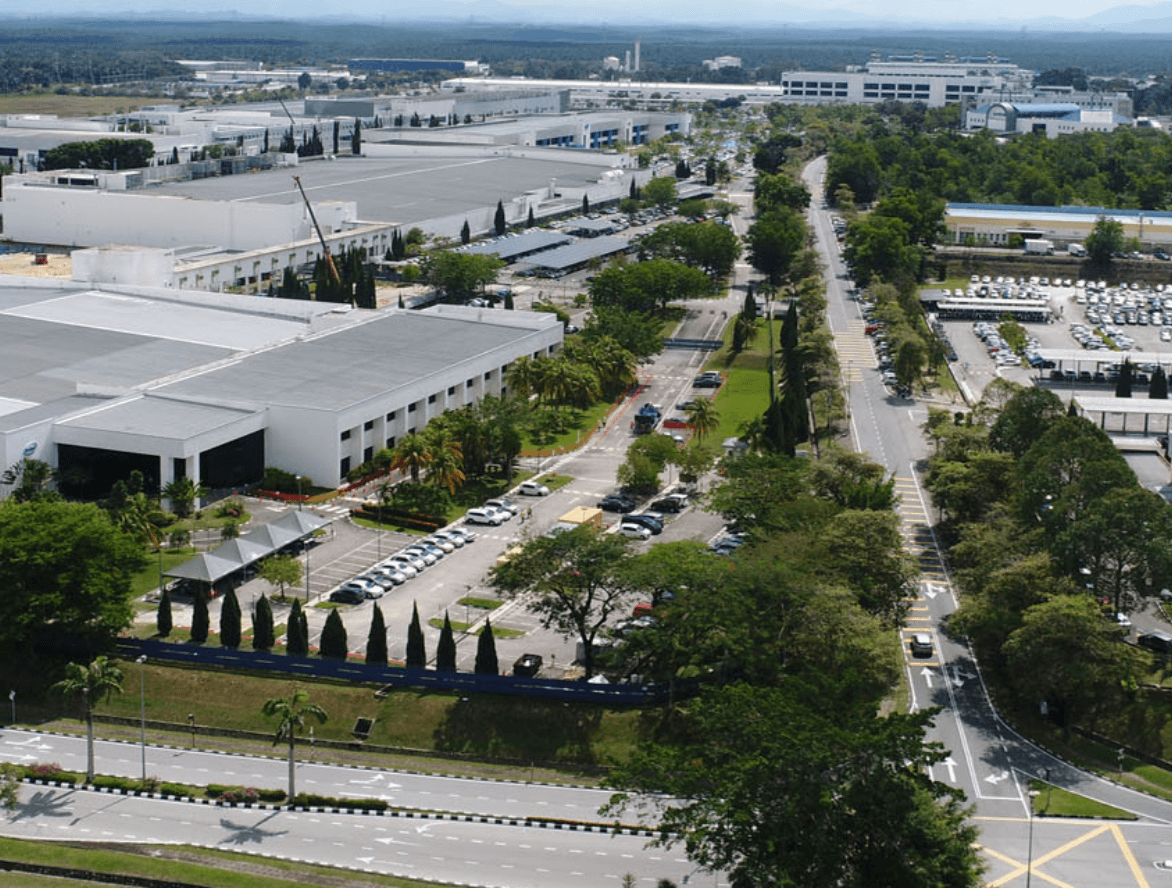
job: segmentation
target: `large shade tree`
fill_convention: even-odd
[[[594,645],[599,632],[614,616],[628,606],[635,593],[625,583],[619,567],[627,547],[627,539],[620,534],[603,534],[590,525],[583,525],[553,537],[541,536],[529,541],[507,561],[494,567],[490,573],[490,583],[509,597],[533,592],[528,604],[542,619],[544,625],[579,640],[582,646],[584,671],[587,679],[594,674]]]

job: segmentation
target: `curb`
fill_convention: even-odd
[[[87,784],[26,777],[22,782],[32,785],[67,789],[219,807],[263,810],[267,811],[360,816],[381,816],[395,818],[461,822],[598,833],[610,833],[629,836],[654,837],[659,834],[651,828],[586,822],[573,822],[531,817],[514,818],[453,812],[386,809],[378,810],[362,807],[354,808],[343,806],[293,806],[263,802],[224,802],[218,799],[196,798],[121,788],[97,787]]]

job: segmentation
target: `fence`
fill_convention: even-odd
[[[667,700],[669,687],[602,684],[574,681],[465,673],[448,673],[416,668],[378,666],[352,662],[275,654],[259,651],[200,646],[195,644],[144,639],[122,638],[118,643],[128,659],[143,655],[150,659],[228,669],[285,673],[320,678],[337,679],[396,688],[407,687],[466,694],[488,694],[535,697],[573,702],[587,702],[610,706],[643,706]],[[675,687],[674,693],[679,695],[681,688]]]

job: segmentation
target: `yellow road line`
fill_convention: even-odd
[[[1111,824],[1110,829],[1120,849],[1125,861],[1130,869],[1135,880],[1137,888],[1150,888],[1149,884],[1145,878],[1129,846],[1124,838],[1120,827],[1116,824]]]

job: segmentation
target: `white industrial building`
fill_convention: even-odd
[[[42,460],[57,468],[67,493],[98,497],[136,468],[153,487],[180,477],[198,478],[212,488],[234,487],[258,481],[265,466],[275,466],[335,486],[353,469],[444,412],[505,391],[505,374],[513,360],[556,352],[562,340],[562,325],[551,314],[444,306],[418,311],[363,311],[330,304],[122,287],[95,287],[10,279],[0,289],[0,352],[7,356],[0,369],[0,457],[8,467],[27,457]]]
[[[780,80],[784,100],[816,104],[836,103],[871,104],[889,101],[918,102],[930,107],[939,107],[972,99],[983,93],[1026,90],[1032,86],[1033,72],[992,54],[985,57],[960,59],[950,54],[938,61],[921,53],[884,59],[875,52],[865,65],[848,67],[841,72],[797,71],[784,72]]]
[[[1134,121],[1109,108],[1087,108],[1072,102],[1046,103],[1026,103],[1005,101],[981,105],[968,111],[965,118],[965,128],[971,130],[988,129],[999,134],[1041,133],[1050,138],[1084,132],[1111,132],[1121,126],[1134,126]]]
[[[1061,248],[1070,243],[1081,243],[1092,230],[1097,220],[1104,217],[1121,223],[1125,238],[1136,237],[1145,248],[1172,247],[1172,213],[1165,212],[1089,207],[1040,207],[1036,206],[953,203],[946,207],[944,223],[948,234],[946,242],[959,245],[969,243],[992,246],[1007,246],[1014,235],[1024,238],[1041,238],[1052,241]]]

